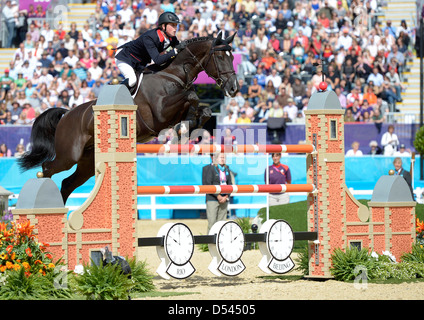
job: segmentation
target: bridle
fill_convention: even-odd
[[[231,76],[236,74],[234,70],[229,70],[221,71],[217,62],[217,58],[215,54],[216,51],[231,51],[232,49],[229,44],[216,45],[215,46],[213,42],[210,50],[205,64],[203,65],[191,51],[188,46],[185,49],[190,55],[193,60],[201,67],[201,71],[204,71],[208,76],[214,80],[221,89],[225,86]],[[209,74],[206,69],[212,58],[215,65],[215,70],[217,71],[218,77],[213,77],[215,76]],[[186,84],[189,88],[197,78],[197,76],[190,81]],[[224,81],[222,77],[224,75],[228,75],[227,80]],[[188,73],[184,64],[183,68],[187,76]]]
[[[217,51],[231,51],[232,49],[230,45],[226,43],[215,45],[216,39],[213,42],[210,50],[205,64],[202,64],[199,60],[187,46],[184,50],[188,52],[191,57],[196,63],[196,67],[200,65],[201,71],[205,72],[208,76],[214,80],[221,89],[226,85],[231,76],[236,74],[234,70],[230,70],[220,71],[219,67],[215,53]],[[188,80],[190,72],[186,68],[186,64],[183,64],[183,69],[186,76],[186,83],[178,77],[170,73],[163,71],[159,71],[157,74],[167,77],[176,81],[182,86],[184,90],[190,89],[193,84],[196,80],[198,76],[194,76],[191,80]],[[213,76],[208,73],[206,68],[212,59],[215,65],[215,69],[218,73],[218,77]],[[221,76],[229,74],[228,78],[224,81],[223,77]]]

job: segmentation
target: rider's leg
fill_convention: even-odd
[[[133,68],[129,65],[128,64],[117,59],[116,60],[116,64],[117,66],[124,76],[125,80],[122,82],[131,90],[136,84],[137,80],[136,75]]]

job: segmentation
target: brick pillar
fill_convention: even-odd
[[[360,215],[362,220],[368,218],[368,210],[351,196],[345,185],[344,150],[344,112],[335,93],[331,91],[315,93],[310,99],[307,111],[305,113],[306,117],[305,126],[307,143],[316,144],[317,155],[307,155],[307,183],[315,183],[318,195],[308,194],[308,231],[318,231],[318,243],[309,243],[309,276],[315,278],[330,278],[331,256],[334,248],[346,248],[346,224],[347,208],[346,202],[347,196],[355,205],[355,214]]]
[[[76,244],[73,252],[75,256],[75,264],[88,263],[90,259],[92,251],[98,251],[107,245],[111,247],[113,254],[131,258],[136,255],[137,199],[136,142],[136,108],[128,91],[124,86],[118,85],[104,87],[100,93],[97,105],[93,106],[94,116],[96,180],[94,188],[86,202],[77,210],[71,213],[68,219],[73,238],[69,240]]]

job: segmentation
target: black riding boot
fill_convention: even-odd
[[[135,90],[136,85],[130,86],[129,83],[129,79],[127,78],[123,80],[120,84],[125,85],[128,89],[131,95],[135,94],[134,93],[133,91]]]

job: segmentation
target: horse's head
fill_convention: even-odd
[[[211,46],[209,60],[205,66],[205,70],[208,75],[215,80],[218,86],[226,92],[224,93],[228,96],[234,97],[239,90],[239,86],[233,64],[234,56],[233,58],[231,43],[234,39],[235,33],[231,36],[225,39],[222,39],[221,30],[213,41]]]

